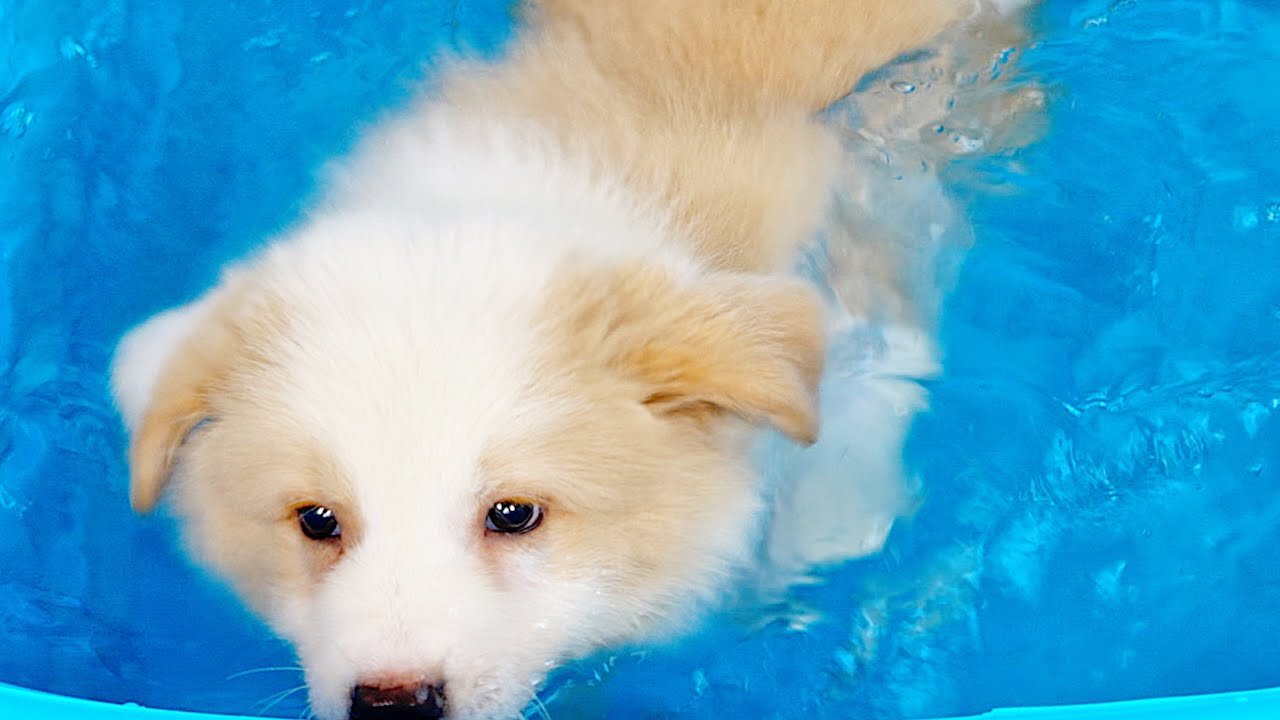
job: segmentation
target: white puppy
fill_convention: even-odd
[[[754,426],[768,425],[805,444],[817,437],[816,391],[824,355],[824,316],[815,292],[788,272],[821,218],[840,155],[836,138],[811,116],[849,91],[861,74],[928,40],[974,8],[968,0],[546,0],[531,7],[525,32],[496,64],[452,67],[435,96],[375,129],[337,170],[323,202],[261,254],[232,269],[202,299],[149,320],[123,340],[114,367],[114,392],[131,433],[132,503],[140,512],[151,509],[167,482],[192,553],[235,587],[298,651],[318,718],[500,718],[518,715],[554,665],[597,648],[676,631],[751,558],[763,501],[748,458]],[[879,464],[894,464],[906,417],[920,399],[914,388],[882,427],[876,414],[898,401],[853,406]],[[929,365],[928,352],[912,347],[908,363]]]

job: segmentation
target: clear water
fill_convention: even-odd
[[[995,706],[1091,701],[1280,685],[1280,105],[1280,7],[1270,0],[1049,0],[1035,16],[1035,40],[1020,57],[1024,78],[1041,86],[1050,105],[1047,134],[1030,146],[967,152],[946,172],[946,191],[964,207],[976,239],[940,315],[948,373],[931,385],[935,406],[913,429],[907,455],[923,482],[925,500],[915,517],[896,526],[884,554],[833,568],[761,615],[714,617],[705,631],[673,647],[621,652],[577,664],[552,682],[551,715],[630,717],[914,717],[979,711]],[[401,98],[435,47],[497,48],[509,25],[502,0],[180,3],[173,0],[0,0],[0,681],[75,695],[167,707],[297,716],[304,708],[301,692],[274,698],[302,682],[293,671],[240,672],[292,665],[288,651],[177,553],[168,520],[132,518],[124,495],[123,434],[106,397],[104,368],[111,346],[127,325],[204,287],[220,266],[290,220],[305,197],[314,166],[346,145],[359,125]],[[889,75],[870,84],[910,97],[905,80]]]

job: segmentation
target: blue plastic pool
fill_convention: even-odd
[[[1272,0],[1048,0],[1034,15],[1034,39],[1019,56],[1020,81],[1042,88],[1050,109],[1047,131],[1036,144],[966,153],[946,170],[946,192],[962,204],[976,239],[941,314],[948,373],[931,385],[934,409],[915,424],[906,454],[923,481],[924,502],[878,555],[837,567],[746,622],[729,611],[677,646],[623,650],[566,668],[545,696],[551,716],[846,718],[892,719],[974,715],[992,710],[1226,693],[1210,698],[996,713],[996,717],[1280,718],[1280,655],[1280,81],[1280,6]],[[189,3],[176,0],[0,0],[0,684],[0,717],[178,718],[117,703],[199,712],[298,717],[306,702],[288,650],[180,556],[165,517],[134,519],[126,502],[122,430],[106,395],[105,366],[113,343],[126,326],[207,286],[220,266],[289,221],[304,201],[315,166],[344,147],[361,124],[401,99],[436,48],[500,48],[511,25],[505,0],[443,0]]]

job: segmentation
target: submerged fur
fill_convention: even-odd
[[[439,94],[375,128],[351,157],[336,166],[327,196],[303,221],[193,304],[150,320],[122,342],[112,377],[118,403],[131,430],[132,503],[149,511],[168,482],[189,546],[298,649],[318,718],[344,718],[355,685],[422,682],[446,687],[450,719],[517,716],[551,666],[594,649],[680,630],[752,557],[764,496],[748,460],[755,427],[770,426],[803,444],[815,441],[827,319],[815,291],[788,273],[822,217],[839,156],[837,139],[812,117],[869,70],[926,41],[974,8],[962,0],[660,0],[546,0],[529,8],[529,25],[505,58],[491,65],[460,65],[445,75]],[[893,474],[906,419],[923,402],[919,388],[889,384],[862,411],[873,472]],[[484,515],[495,500],[536,501],[545,511],[544,523],[525,536],[486,533]],[[789,564],[837,559],[850,545],[774,531],[775,560]],[[310,541],[297,530],[297,508],[327,506],[342,520],[341,541]],[[910,364],[932,366],[926,341],[903,351]],[[911,346],[909,325],[894,342]]]

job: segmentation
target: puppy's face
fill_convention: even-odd
[[[392,703],[427,706],[452,719],[517,716],[552,665],[595,648],[670,629],[717,589],[747,553],[759,499],[742,451],[749,422],[768,423],[803,441],[815,434],[813,396],[822,350],[818,305],[806,288],[790,281],[701,272],[681,261],[555,256],[489,227],[454,235],[369,225],[321,222],[237,272],[196,304],[154,318],[125,338],[113,377],[119,404],[132,428],[132,499],[139,511],[151,508],[167,480],[192,552],[233,585],[298,650],[318,718],[341,718]]]

